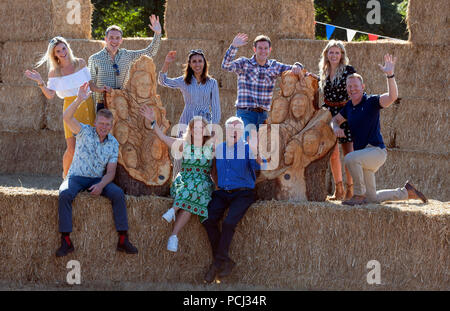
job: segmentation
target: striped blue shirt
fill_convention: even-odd
[[[180,124],[188,124],[194,116],[202,116],[209,122],[216,124],[220,123],[221,113],[219,93],[217,81],[212,78],[207,79],[206,83],[202,84],[193,77],[190,85],[186,84],[183,76],[175,78],[168,78],[166,73],[159,72],[158,83],[162,86],[181,90],[184,100],[185,106],[179,121]]]

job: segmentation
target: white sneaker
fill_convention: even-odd
[[[174,252],[177,252],[178,244],[178,239],[176,235],[171,235],[168,240],[167,246],[167,250]]]
[[[170,223],[171,221],[175,221],[175,212],[173,208],[171,208],[165,213],[164,213],[162,217],[168,222]]]

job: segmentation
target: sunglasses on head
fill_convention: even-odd
[[[197,49],[193,50],[190,50],[189,55],[192,55],[199,54],[204,56],[204,53],[202,49]]]
[[[117,64],[113,64],[113,66],[112,66],[115,71],[116,76],[119,76],[120,74],[120,70],[119,72],[118,65]]]

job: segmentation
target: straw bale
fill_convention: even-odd
[[[450,138],[448,134],[450,131],[449,119],[450,107],[448,101],[429,100],[425,100],[405,98],[401,100],[399,104],[395,103],[390,107],[382,110],[380,120],[382,133],[385,143],[388,147],[442,154],[448,154],[450,143]]]
[[[22,86],[13,86],[2,84],[0,84],[0,112],[1,118],[0,127],[0,131],[18,132],[32,130],[40,130],[44,125],[44,111],[45,99],[38,87]]]
[[[40,174],[61,176],[62,168],[62,157],[66,146],[63,132],[57,132],[46,130],[32,131],[24,133],[20,133],[0,132],[0,172],[4,174],[15,173]]]
[[[448,247],[450,212],[450,204],[433,201],[426,205],[414,201],[409,204],[401,203],[351,208],[327,202],[322,203],[312,202],[295,203],[270,201],[255,203],[248,211],[237,228],[229,255],[238,263],[231,275],[222,281],[228,289],[243,286],[260,286],[267,289],[322,290],[449,290]],[[176,254],[166,251],[166,242],[172,228],[161,220],[161,214],[173,204],[171,199],[151,196],[137,197],[127,196],[128,217],[130,226],[130,239],[140,251],[138,255],[128,255],[114,251],[117,241],[110,204],[106,198],[95,198],[86,193],[79,194],[74,201],[73,216],[74,231],[71,236],[76,251],[63,258],[55,258],[54,253],[59,244],[57,209],[57,191],[27,190],[23,188],[0,188],[0,239],[0,276],[10,282],[26,281],[38,284],[65,284],[68,261],[74,259],[80,261],[82,286],[92,286],[99,282],[111,285],[130,282],[136,284],[142,282],[197,285],[202,283],[202,278],[211,260],[209,245],[204,228],[194,216],[179,235],[179,250]],[[381,263],[381,285],[367,284],[367,264],[372,259]]]
[[[80,7],[80,23],[68,24],[73,18],[71,12],[71,8],[67,8],[68,1],[64,0],[39,0],[35,1],[23,0],[2,0],[0,3],[0,10],[2,13],[0,16],[0,23],[2,26],[2,31],[0,35],[0,42],[9,41],[31,41],[48,40],[53,37],[59,35],[69,38],[90,38],[91,32],[91,17],[93,6],[89,0],[78,0]]]
[[[280,38],[314,38],[315,31],[314,26],[314,6],[312,0],[284,0],[275,2],[270,0],[237,2],[232,0],[170,0],[166,2],[165,21],[165,31],[168,38],[175,39],[213,39],[222,38],[228,45],[238,32],[246,32],[251,40],[260,34],[266,34],[273,39]],[[195,27],[190,26],[195,22]]]
[[[377,190],[402,187],[408,179],[422,191],[428,197],[444,201],[450,201],[450,194],[449,190],[450,176],[449,154],[437,154],[397,149],[388,149],[388,155],[385,163],[376,174],[377,186]]]
[[[436,0],[430,1],[410,0],[408,5],[407,20],[409,35],[409,41],[410,41],[416,44],[431,45],[448,45],[450,42],[448,35],[448,30],[450,27],[450,22],[448,17],[450,12],[448,0]]]

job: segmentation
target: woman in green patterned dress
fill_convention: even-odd
[[[144,105],[141,109],[141,114],[151,122],[157,136],[171,149],[178,148],[172,151],[173,156],[176,151],[180,151],[179,155],[182,155],[182,163],[181,170],[174,179],[171,189],[171,195],[174,199],[173,206],[162,216],[167,222],[175,221],[172,233],[168,241],[167,248],[169,251],[176,252],[178,248],[178,233],[190,219],[191,214],[198,215],[201,222],[207,219],[208,215],[207,205],[211,199],[211,194],[214,189],[214,184],[211,178],[211,174],[214,145],[212,139],[207,140],[210,136],[206,127],[207,123],[202,117],[198,116],[194,117],[189,123],[186,132],[182,138],[174,138],[165,135],[156,123],[153,109]]]

